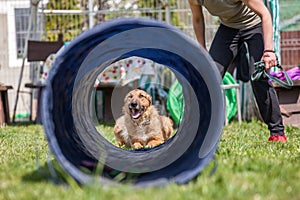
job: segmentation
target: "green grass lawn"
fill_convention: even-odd
[[[214,174],[210,175],[214,162],[210,163],[196,179],[185,185],[169,184],[163,187],[153,187],[138,189],[128,185],[106,186],[98,184],[79,186],[69,177],[64,175],[67,184],[57,184],[53,182],[46,164],[48,148],[42,126],[38,125],[20,125],[10,126],[0,129],[0,199],[82,199],[110,199],[146,200],[161,199],[184,200],[189,199],[193,200],[204,199],[260,199],[265,200],[300,199],[300,130],[293,127],[285,127],[288,138],[288,143],[270,143],[266,142],[268,135],[266,126],[260,122],[254,121],[249,123],[244,123],[239,126],[235,121],[225,127],[222,136],[216,156],[217,164],[217,169]],[[54,167],[61,173],[60,167]],[[112,130],[108,126],[107,130]]]

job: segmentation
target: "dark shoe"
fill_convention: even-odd
[[[271,135],[268,140],[268,142],[287,142],[286,136],[284,135]]]

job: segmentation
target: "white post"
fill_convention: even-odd
[[[170,11],[171,13],[170,8],[170,0],[167,0],[166,3],[166,23],[171,24],[171,14]]]
[[[91,29],[94,25],[94,17],[93,4],[93,0],[89,0],[89,5],[88,3],[89,11],[89,29]]]

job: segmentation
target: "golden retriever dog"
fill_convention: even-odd
[[[153,147],[158,145],[166,141],[170,136],[173,131],[173,123],[169,117],[159,115],[158,111],[152,104],[152,99],[150,95],[144,91],[139,89],[134,89],[127,94],[124,100],[123,113],[124,115],[117,119],[116,123],[114,127],[114,134],[119,146],[125,145],[132,148],[137,149],[145,147]]]

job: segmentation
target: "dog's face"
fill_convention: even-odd
[[[139,119],[147,110],[152,104],[152,99],[150,95],[144,91],[143,90],[135,89],[134,89],[127,94],[125,98],[125,106],[124,108],[126,112],[130,115],[132,119]]]

